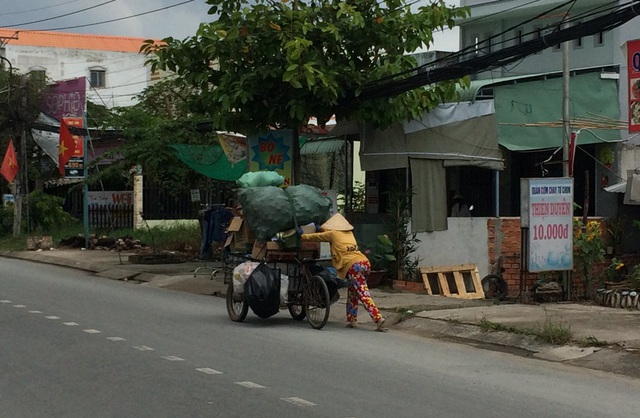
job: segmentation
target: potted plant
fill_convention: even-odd
[[[613,164],[614,160],[614,154],[612,148],[609,146],[604,146],[600,149],[599,156],[599,161],[607,168],[611,168]]]
[[[394,253],[394,245],[390,238],[386,235],[377,235],[377,241],[371,245],[364,252],[371,264],[371,271],[367,279],[367,283],[369,287],[375,287],[379,285],[386,274],[388,273],[390,264],[396,260]]]
[[[417,234],[410,231],[411,214],[410,210],[411,204],[411,199],[414,193],[412,189],[403,190],[399,190],[390,194],[390,212],[392,216],[392,223],[388,226],[392,232],[391,241],[393,242],[394,254],[396,261],[395,265],[396,269],[395,274],[395,279],[400,280],[411,281],[415,280],[419,269],[420,258],[413,255],[418,249],[418,244],[422,241],[417,238]]]
[[[610,246],[607,246],[607,254],[614,254],[618,255],[622,253],[622,247],[624,236],[624,220],[620,217],[613,218],[609,218],[606,222],[606,228],[610,238]]]

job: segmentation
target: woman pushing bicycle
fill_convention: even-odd
[[[385,320],[380,313],[371,297],[366,279],[371,269],[370,263],[366,256],[358,250],[358,245],[352,231],[353,227],[340,213],[336,213],[319,227],[319,232],[301,235],[302,241],[329,242],[333,267],[336,269],[339,277],[348,279],[350,283],[348,288],[346,308],[347,327],[353,328],[357,327],[358,300],[361,302],[375,323],[377,331],[387,331],[384,326]],[[299,228],[298,233],[303,232]]]

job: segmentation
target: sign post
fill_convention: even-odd
[[[573,270],[573,179],[568,177],[560,178],[535,178],[521,179],[522,202],[521,215],[521,226],[528,229],[527,235],[523,234],[527,241],[526,250],[527,271],[532,272],[557,271],[568,271]]]

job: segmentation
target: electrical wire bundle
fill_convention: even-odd
[[[601,14],[587,21],[578,22],[576,16],[570,20],[564,20],[557,25],[554,31],[515,45],[482,55],[477,53],[483,44],[474,45],[446,57],[415,68],[408,72],[401,73],[388,78],[374,81],[364,86],[359,96],[351,95],[342,104],[347,105],[351,102],[392,97],[423,86],[439,82],[461,78],[468,75],[506,66],[545,49],[575,39],[608,31],[622,25],[640,14],[640,0],[634,0],[619,6],[595,9],[589,12],[589,15]],[[502,34],[487,39],[482,42],[489,42]],[[569,3],[576,2],[572,1],[552,9],[552,11]],[[535,18],[517,25],[521,26]],[[514,29],[511,28],[501,34]]]

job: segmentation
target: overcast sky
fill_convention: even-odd
[[[212,17],[207,14],[209,7],[204,0],[34,0],[3,0],[0,10],[0,27],[6,27],[36,30],[45,30],[62,29],[58,32],[85,33],[161,39],[170,36],[181,39],[194,35],[200,22],[210,22]],[[457,34],[437,34],[436,50],[458,50]],[[167,9],[139,16],[135,16],[163,8]],[[457,4],[459,0],[452,0],[452,4]],[[109,23],[100,23],[110,20],[117,20]]]

